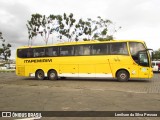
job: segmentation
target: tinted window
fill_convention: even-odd
[[[21,58],[26,58],[27,56],[27,50],[23,49],[18,49],[17,52],[17,56]]]
[[[28,58],[33,57],[33,51],[30,47],[29,49],[18,49],[17,52],[17,56],[21,58]]]
[[[60,49],[60,56],[70,56],[74,55],[74,47],[72,46],[61,46]]]
[[[45,48],[34,48],[33,51],[33,57],[45,57]]]
[[[90,55],[91,53],[91,45],[78,45],[80,46],[75,46],[75,55]]]
[[[46,50],[46,56],[58,56],[58,47],[48,47],[50,48],[45,48]]]
[[[109,46],[110,54],[114,54],[113,55],[115,54],[122,55],[128,55],[127,43],[111,43],[109,44],[110,48]]]
[[[46,48],[45,47],[41,48],[34,48],[20,49],[17,50],[17,56],[21,58],[30,58],[43,57],[58,56],[58,47],[50,47]]]
[[[58,56],[58,47],[53,47],[53,52],[52,50],[53,56]]]
[[[139,55],[139,64],[142,66],[149,66],[149,64],[147,52],[140,52]]]
[[[46,48],[46,56],[53,56],[53,47],[48,47],[50,48]]]
[[[96,45],[91,45],[93,46],[92,49],[92,54],[95,55],[99,55],[108,54],[107,48],[107,44],[94,44]]]

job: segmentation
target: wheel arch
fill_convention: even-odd
[[[44,73],[44,70],[42,69],[38,69],[35,71],[35,75],[39,70],[42,70]]]

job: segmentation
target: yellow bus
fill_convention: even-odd
[[[153,75],[151,59],[149,52],[144,41],[136,40],[113,40],[107,41],[102,42],[98,41],[93,41],[73,42],[61,43],[52,45],[40,46],[25,47],[21,47],[17,49],[16,65],[16,74],[19,76],[29,76],[37,78],[35,79],[43,80],[45,77],[51,80],[55,80],[59,78],[66,77],[72,77],[79,78],[77,77],[90,78],[116,78],[120,81],[127,81],[133,78],[151,78]]]

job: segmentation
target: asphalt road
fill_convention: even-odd
[[[22,77],[16,76],[15,73],[0,73],[0,111],[160,111],[160,73],[155,73],[153,78],[149,80],[131,80],[128,82],[118,82],[115,80],[107,80],[103,79],[99,80],[98,79],[94,80],[88,79],[69,79],[53,81],[47,80],[35,80],[34,78]],[[69,120],[72,119],[85,119],[90,120],[95,119],[97,120],[102,119],[106,120],[118,119],[122,119],[131,120],[136,119],[133,117],[122,117],[118,118],[114,117],[110,118],[111,117],[99,117],[101,118],[96,117],[92,118],[88,117],[77,118],[71,117],[73,118],[64,118]],[[156,120],[160,119],[156,117],[135,117],[141,120],[143,119],[148,120],[152,119]],[[42,118],[40,119],[54,119],[54,120],[58,119],[63,120],[63,117],[55,118]],[[11,120],[14,118],[0,118],[6,120]]]

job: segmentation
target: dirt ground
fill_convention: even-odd
[[[95,79],[69,79],[53,81],[47,80],[35,80],[34,78],[22,77],[17,76],[13,72],[9,73],[0,73],[0,111],[160,111],[160,73],[155,73],[153,78],[149,80],[131,80],[128,82],[119,82],[115,80]],[[154,120],[158,120],[158,117],[120,117],[93,117],[95,118],[87,117],[57,117],[59,118],[53,117],[49,117],[45,118],[42,116],[41,120],[46,119],[55,120],[59,119],[60,120],[76,120],[74,119],[91,120],[93,119],[98,120],[100,119],[105,120],[119,119],[121,120],[126,119],[135,120],[133,119],[143,120],[141,119],[149,120],[153,119]],[[0,118],[6,120],[14,120],[14,118]]]

